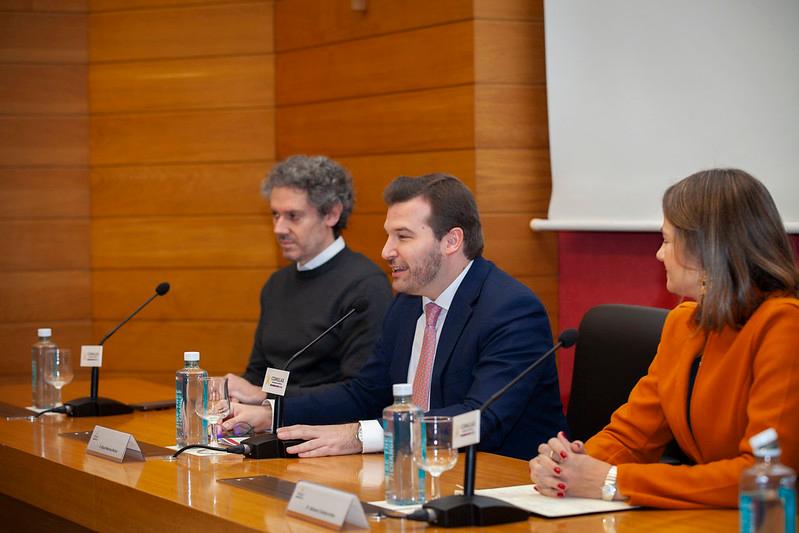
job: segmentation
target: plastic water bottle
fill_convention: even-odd
[[[422,504],[425,500],[425,482],[424,471],[417,467],[413,459],[414,449],[421,445],[421,426],[422,410],[411,402],[412,388],[410,384],[393,384],[394,403],[383,410],[385,482],[385,498],[388,503],[400,505]]]
[[[55,406],[57,395],[56,389],[45,381],[45,377],[44,373],[46,368],[45,360],[49,352],[52,357],[52,351],[58,348],[51,340],[52,332],[50,328],[39,328],[37,331],[38,341],[32,345],[32,351],[31,365],[32,375],[32,404],[35,408],[42,409],[48,409]]]
[[[746,533],[796,533],[796,493],[795,488],[796,474],[794,470],[780,462],[780,450],[777,433],[772,427],[751,437],[749,441],[756,460],[755,464],[741,473],[739,499],[740,517],[740,533]]]
[[[192,444],[208,444],[207,422],[195,413],[195,403],[204,401],[203,388],[199,378],[207,377],[207,372],[199,367],[200,352],[186,351],[184,355],[184,367],[176,372],[176,443],[179,448]]]

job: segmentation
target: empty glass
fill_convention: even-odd
[[[427,416],[422,418],[421,444],[414,452],[414,460],[419,468],[430,474],[431,478],[431,492],[429,500],[440,498],[439,479],[442,473],[455,467],[458,457],[458,451],[452,447],[452,418],[445,416]]]
[[[45,381],[56,389],[55,406],[62,406],[61,391],[62,387],[71,382],[74,376],[72,365],[72,357],[71,350],[67,348],[54,348],[45,350],[45,360],[44,377]]]
[[[209,438],[209,446],[219,446],[217,424],[226,418],[230,412],[230,399],[228,389],[228,381],[226,377],[200,377],[199,383],[203,391],[203,401],[195,403],[195,410],[196,414],[208,422]]]

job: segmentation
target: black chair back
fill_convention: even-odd
[[[611,414],[628,399],[629,393],[640,378],[645,375],[658,347],[661,332],[668,309],[627,305],[609,304],[594,307],[585,314],[579,326],[579,338],[576,345],[572,385],[567,415],[572,439],[586,440],[598,432],[609,422]]]

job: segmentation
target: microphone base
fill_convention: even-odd
[[[95,398],[91,397],[84,397],[63,403],[70,408],[68,415],[72,417],[101,417],[128,414],[134,412],[132,407],[112,399],[100,397]]]
[[[444,527],[486,526],[516,522],[526,521],[530,515],[527,511],[495,498],[477,495],[468,496],[462,495],[456,495],[439,498],[426,503],[421,507],[434,511],[435,517],[430,523],[437,526]]]
[[[244,456],[255,459],[297,458],[297,454],[287,453],[286,448],[302,443],[302,440],[280,440],[274,433],[267,433],[251,437],[241,442],[242,445],[246,445],[251,447],[251,451]]]

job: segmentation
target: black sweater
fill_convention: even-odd
[[[294,263],[274,273],[263,287],[260,296],[261,312],[251,356],[243,378],[254,384],[262,385],[267,367],[282,368],[291,356],[321,333],[352,308],[354,302],[361,297],[366,297],[370,304],[366,310],[350,317],[293,362],[290,371],[288,395],[320,389],[329,384],[344,381],[355,375],[367,358],[371,355],[382,324],[383,317],[392,299],[390,286],[384,273],[366,257],[346,248],[318,268],[308,271],[298,271]]]

